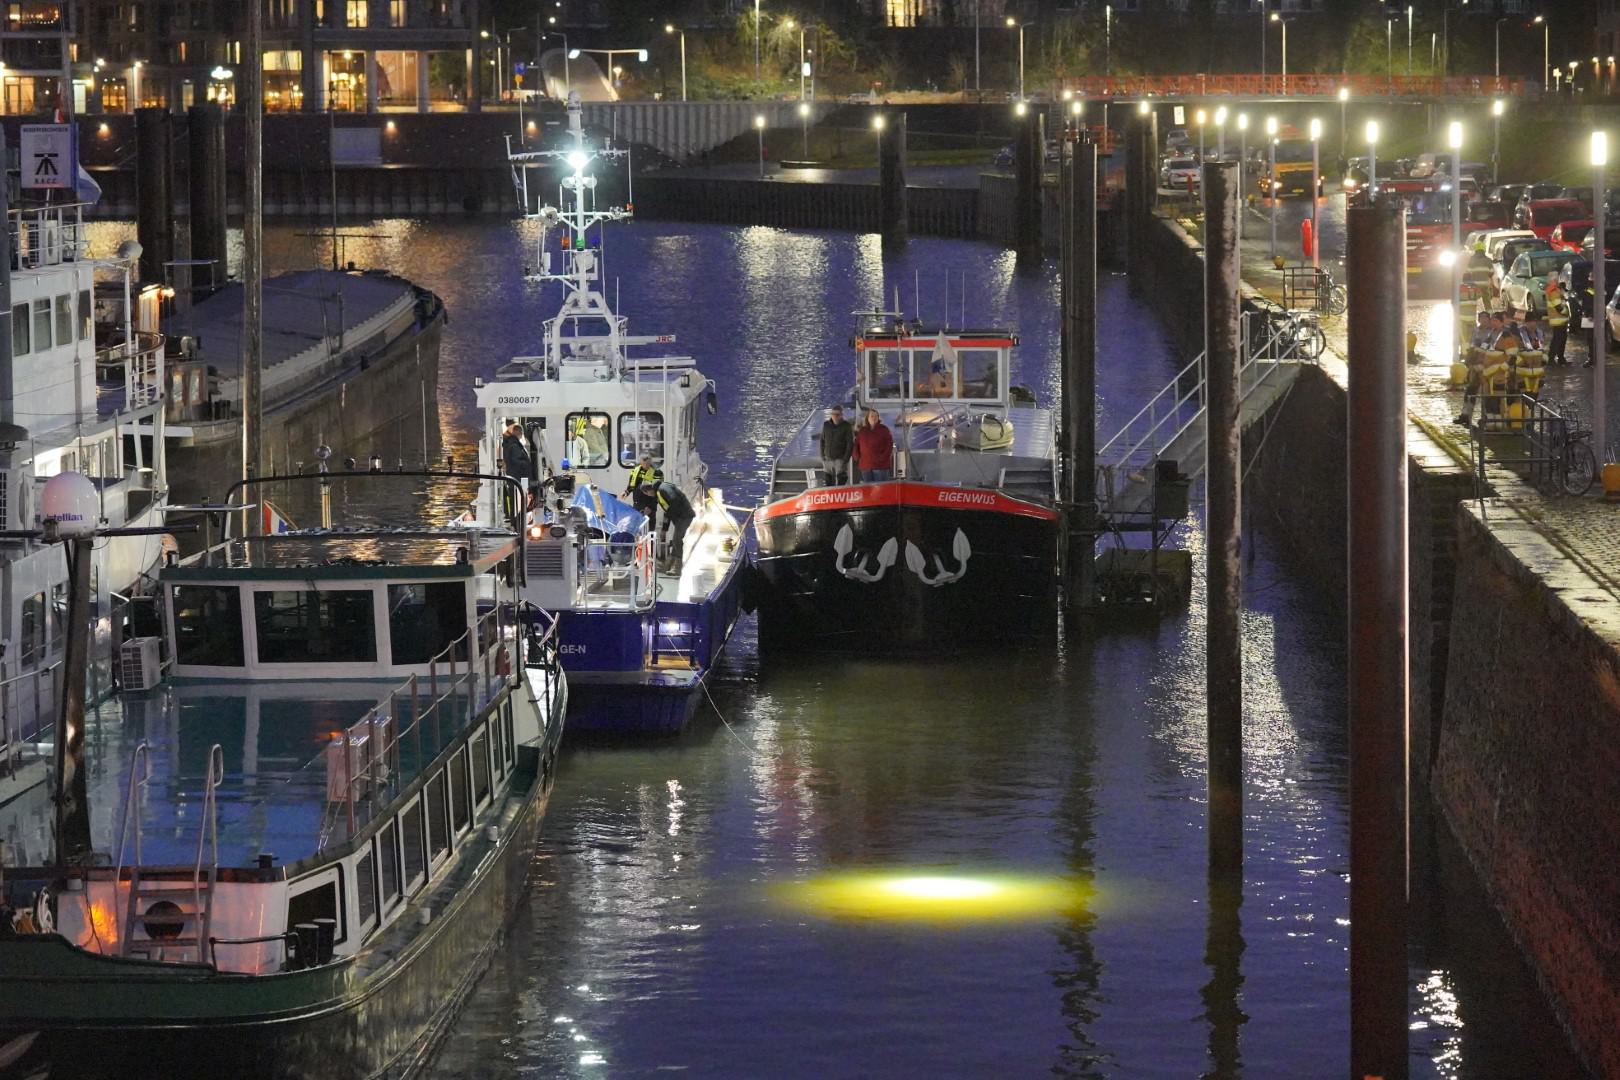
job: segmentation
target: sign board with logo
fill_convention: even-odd
[[[23,188],[72,190],[77,172],[77,127],[71,124],[26,124],[21,127],[20,149],[21,181]]]

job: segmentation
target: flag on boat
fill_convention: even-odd
[[[262,502],[262,516],[263,534],[271,535],[294,532],[296,528],[293,523],[267,500]]]
[[[934,346],[931,358],[933,370],[942,371],[955,364],[957,359],[957,352],[945,333],[941,331],[938,335]]]
[[[92,205],[98,203],[102,195],[102,189],[81,164],[77,164],[74,183],[75,195],[80,202]]]

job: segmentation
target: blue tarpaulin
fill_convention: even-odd
[[[588,525],[611,537],[621,534],[636,534],[645,529],[647,522],[645,515],[631,505],[589,484],[579,486],[574,495],[573,505],[585,511]]]

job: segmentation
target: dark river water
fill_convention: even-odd
[[[1155,626],[1032,651],[904,662],[856,656],[760,660],[746,620],[711,683],[712,702],[674,741],[572,749],[565,757],[534,861],[533,888],[504,950],[470,996],[435,1065],[442,1077],[1340,1077],[1348,1062],[1346,694],[1342,608],[1260,535],[1246,582],[1246,867],[1241,907],[1212,912],[1206,887],[1202,595]],[[1020,379],[1052,402],[1058,379],[1057,271],[1016,276],[1010,253],[975,243],[922,239],[887,260],[872,235],[632,223],[607,234],[608,278],[622,274],[622,307],[636,333],[671,332],[721,386],[721,414],[706,421],[702,450],[730,502],[758,499],[775,449],[812,407],[833,400],[852,380],[849,312],[901,296],[909,312],[920,272],[923,318],[938,318],[950,279],[965,271],[968,322],[1016,328]],[[1469,870],[1419,803],[1410,958],[1412,1074],[1421,1077],[1577,1077],[1582,1075]],[[473,438],[470,382],[516,353],[531,354],[556,296],[521,284],[528,226],[488,219],[467,222],[373,221],[357,226],[380,236],[348,242],[348,258],[402,272],[442,294],[449,308],[437,409],[447,446]],[[1156,322],[1111,276],[1100,298],[1100,435],[1110,435],[1178,366]],[[278,224],[267,231],[272,271],[324,261],[325,243]],[[1197,522],[1177,537],[1202,560]]]

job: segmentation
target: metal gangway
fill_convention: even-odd
[[[1202,351],[1098,450],[1096,486],[1101,527],[1113,533],[1152,532],[1156,548],[1164,530],[1186,515],[1185,485],[1203,472],[1206,460],[1207,365]],[[1270,307],[1243,313],[1239,378],[1240,430],[1245,431],[1264,416],[1290,390],[1301,364],[1317,362],[1325,343],[1315,314]]]

